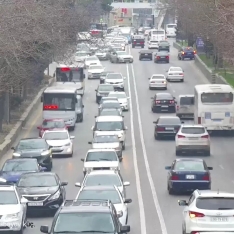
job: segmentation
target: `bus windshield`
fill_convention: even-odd
[[[56,71],[56,81],[59,82],[82,82],[83,80],[83,73],[82,68],[75,69],[65,68],[57,68]]]
[[[229,92],[231,93],[202,93],[201,96],[201,102],[205,104],[212,103],[233,103],[233,93]]]
[[[164,35],[166,33],[163,31],[152,31],[152,34],[155,35]]]
[[[44,93],[43,100],[43,110],[60,111],[74,111],[75,109],[75,96],[74,94],[54,93]]]

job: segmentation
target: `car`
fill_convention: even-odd
[[[116,134],[104,135],[103,135],[100,133],[95,135],[92,141],[91,141],[87,143],[91,144],[93,149],[114,149],[116,152],[120,161],[122,161],[122,146],[117,135]]]
[[[214,170],[213,169],[212,167],[208,167],[206,163],[203,159],[196,159],[185,158],[181,159],[177,159],[173,161],[171,166],[166,166],[165,169],[168,170],[167,183],[167,189],[169,194],[172,194],[180,192],[192,192],[197,189],[204,190],[210,190],[211,188],[211,183],[210,170]]]
[[[105,200],[110,199],[114,206],[116,210],[119,217],[119,220],[122,226],[126,225],[128,221],[128,208],[126,204],[130,203],[133,201],[130,199],[123,199],[122,195],[116,186],[105,186],[99,185],[97,186],[89,186],[81,187],[81,188],[78,193],[77,197],[78,201],[79,199],[83,200],[87,200],[95,198],[96,199]]]
[[[107,53],[105,51],[101,50],[97,50],[95,53],[95,54],[99,59],[100,60],[108,60]]]
[[[96,103],[99,103],[103,96],[104,97],[108,96],[108,94],[112,91],[114,91],[114,86],[110,84],[99,84],[97,89],[95,90],[96,92]]]
[[[175,97],[171,96],[173,95],[169,93],[157,93],[154,95],[155,96],[151,98],[152,100],[151,108],[152,112],[156,113],[161,111],[164,112],[170,112],[175,113],[176,111],[176,104]]]
[[[133,63],[133,56],[129,54],[125,51],[115,51],[117,52],[113,52],[110,57],[110,62],[113,63]]]
[[[154,59],[154,63],[164,62],[169,63],[170,57],[169,58],[169,53],[165,51],[159,51],[161,52],[157,52],[155,55]]]
[[[92,171],[86,174],[86,175],[82,183],[82,184],[78,182],[74,184],[77,188],[78,187],[99,186],[97,185],[105,186],[116,186],[119,190],[125,199],[126,197],[126,191],[125,187],[128,186],[130,186],[130,182],[124,182],[122,177],[119,171],[115,170],[95,170],[97,171]]]
[[[113,134],[117,134],[120,141],[122,145],[122,149],[125,150],[126,132],[127,128],[124,123],[124,118],[120,116],[98,116],[95,120],[95,125],[90,129],[93,131],[93,135],[98,134],[107,134],[105,135]]]
[[[66,130],[56,130],[52,131],[45,131],[42,137],[44,139],[45,139],[48,144],[51,148],[53,157],[54,156],[58,156],[59,155],[71,157],[73,156],[73,141],[71,141],[75,138],[74,136],[70,136],[68,131]]]
[[[163,138],[164,137],[175,137],[180,128],[182,123],[181,123],[180,119],[176,116],[160,116],[157,120],[153,122],[155,124],[154,131],[154,138],[157,140],[159,140]]]
[[[160,41],[158,45],[158,51],[160,52],[161,51],[165,51],[170,52],[170,44],[166,41]]]
[[[178,52],[178,59],[181,60],[188,59],[193,60],[195,58],[196,50],[195,52],[194,48],[190,47],[182,47]]]
[[[51,228],[45,225],[40,227],[40,231],[43,233],[51,233],[49,234],[58,233],[74,233],[74,229],[76,233],[94,233],[92,232],[100,233],[119,234],[126,233],[130,232],[130,226],[123,226],[119,221],[118,216],[116,210],[114,206],[110,200],[102,200],[93,198],[90,200],[67,200],[60,208],[56,215],[54,217]]]
[[[42,136],[44,132],[44,131],[49,130],[61,130],[68,129],[63,119],[44,119],[40,127],[39,125],[37,128],[39,131],[39,137],[43,137]]]
[[[100,106],[101,104],[102,106],[103,102],[108,101],[118,101],[117,97],[112,97],[104,96],[106,97],[102,97],[99,103]]]
[[[107,74],[105,81],[105,84],[111,84],[113,85],[115,90],[120,90],[124,91],[125,89],[125,87],[124,80],[127,78],[123,77],[124,76],[120,73],[111,73]]]
[[[108,97],[116,97],[118,100],[123,111],[128,111],[129,109],[129,102],[128,104],[129,96],[128,98],[125,92],[111,91],[108,95]]]
[[[233,219],[234,206],[233,204],[234,200],[234,196],[233,192],[228,192],[205,190],[195,190],[190,197],[188,201],[182,200],[178,200],[179,206],[184,206],[182,222],[182,227],[183,233],[208,232],[213,232],[218,233],[225,232],[233,232],[234,228],[234,224]],[[209,220],[209,222],[206,221]]]
[[[125,117],[123,116],[122,115],[121,111],[117,110],[119,109],[103,109],[99,114],[99,116],[120,116]],[[97,117],[96,115],[95,117]]]
[[[88,79],[100,79],[100,77],[101,73],[106,69],[101,65],[90,65],[88,69]]]
[[[167,81],[165,75],[161,74],[153,74],[149,79],[149,90],[156,89],[163,89],[167,90]]]
[[[90,65],[101,65],[100,61],[97,56],[90,56],[86,58],[85,57],[84,64],[84,68],[89,68]]]
[[[159,41],[153,40],[149,40],[148,43],[148,49],[158,49],[159,45]]]
[[[102,103],[98,108],[99,114],[100,114],[103,109],[114,109],[112,108],[117,109],[122,115],[122,108],[118,100],[117,101],[115,100],[107,100],[103,102]]]
[[[179,95],[176,110],[176,115],[182,119],[183,118],[190,119],[194,119],[194,95],[193,95],[187,94],[189,95]]]
[[[139,59],[140,61],[144,59],[154,60],[153,59],[153,52],[148,50],[141,50],[139,53]]]
[[[77,123],[79,122],[83,122],[84,112],[83,98],[82,95],[78,95],[76,96],[77,100],[76,107],[77,117],[76,121]],[[58,130],[57,128],[56,130]]]
[[[134,35],[132,38],[132,48],[139,47],[144,48],[145,44],[145,40],[144,35]]]
[[[167,72],[167,77],[166,75],[167,81],[177,81],[184,82],[184,72],[182,68],[180,67],[170,67],[168,71]]]
[[[47,143],[45,139],[41,138],[24,138],[19,141],[19,142],[16,147],[11,147],[12,151],[13,149],[13,154],[12,158],[22,159],[27,158],[33,158],[37,159],[38,163],[41,167],[46,167],[49,172],[52,168],[52,151],[50,145]]]
[[[90,53],[86,51],[77,51],[75,54],[75,61],[78,62],[84,62],[86,58],[90,56]]]
[[[111,41],[110,46],[114,49],[112,50],[116,52],[117,51],[125,51],[126,47],[125,44],[123,44],[116,42],[117,43],[113,42],[112,42]]]
[[[193,152],[197,152],[205,154],[206,156],[210,156],[210,138],[209,134],[204,126],[200,125],[182,125],[179,131],[178,131],[175,139],[176,143],[176,155],[178,156],[182,154],[183,153]]]
[[[69,183],[67,182],[61,182],[59,177],[56,173],[48,172],[42,173],[38,172],[36,173],[29,173],[22,175],[17,184],[17,189],[18,187],[19,192],[23,198],[27,199],[28,212],[47,211],[56,212],[65,200],[66,198],[66,192],[64,187]]]
[[[3,178],[8,182],[16,183],[20,178],[23,174],[30,172],[42,172],[46,170],[48,168],[42,167],[38,164],[37,159],[33,158],[25,158],[23,159],[7,159],[4,164],[0,172],[0,178]]]
[[[115,149],[89,149],[87,153],[85,158],[81,159],[82,162],[84,162],[83,173],[85,176],[87,172],[94,170],[120,170],[119,161],[118,156]]]
[[[0,198],[1,202],[0,207],[0,215],[1,217],[0,228],[3,233],[6,232],[18,233],[22,234],[27,221],[26,215],[27,211],[27,201],[25,198],[21,198],[21,196],[18,192],[18,191],[16,187],[17,186],[4,184],[5,180],[2,178],[0,181],[1,182],[0,189]]]
[[[116,73],[113,71],[103,71],[100,75],[100,84],[106,83],[105,82],[105,81],[107,74],[112,73]]]

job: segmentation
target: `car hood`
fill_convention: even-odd
[[[107,79],[106,77],[105,82],[108,83],[123,83],[123,79]]]
[[[3,215],[18,213],[19,213],[21,209],[21,205],[19,204],[15,204],[17,205],[0,205],[0,213],[1,217]]]
[[[18,150],[13,153],[18,153],[22,156],[20,157],[31,157],[40,156],[43,151],[47,151],[44,149],[34,149],[30,150]]]
[[[0,173],[0,177],[4,178],[5,179],[9,182],[13,182],[15,183],[20,179],[21,175],[26,174],[24,173],[34,172],[38,172],[36,171],[11,171],[7,172],[2,172]]]
[[[88,73],[101,73],[105,70],[103,69],[91,69],[93,70],[88,70]]]
[[[20,192],[20,194],[25,195],[33,195],[50,194],[54,194],[59,188],[58,186],[55,186],[51,187],[18,187]]]
[[[43,111],[43,119],[63,119],[65,122],[71,120],[71,119],[75,119],[76,115],[75,111]]]
[[[91,161],[89,162],[84,162],[84,167],[87,168],[103,168],[103,167],[118,168],[119,166],[119,161]]]
[[[113,143],[93,143],[92,146],[93,149],[114,149],[119,147],[119,142],[115,142]]]
[[[47,142],[50,146],[54,147],[59,146],[63,146],[71,142],[70,141],[69,139],[66,140],[47,140]]]

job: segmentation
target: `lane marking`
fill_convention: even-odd
[[[221,165],[219,165],[220,168],[224,170],[224,167]]]
[[[154,203],[156,209],[160,224],[161,228],[162,234],[167,234],[167,230],[165,222],[160,205],[155,186],[153,180],[149,164],[148,157],[146,150],[145,142],[143,133],[142,122],[140,113],[140,109],[138,93],[137,89],[135,76],[133,64],[130,65],[132,71],[133,89],[134,87],[136,105],[138,120],[139,129],[140,133],[140,138],[142,146],[144,160],[146,169],[147,175],[149,181]],[[130,47],[129,49],[129,54],[131,54]],[[128,69],[128,64],[127,67]],[[134,135],[133,138],[135,137]]]

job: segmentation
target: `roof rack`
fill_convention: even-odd
[[[95,203],[100,203],[98,204],[102,203],[102,205],[105,205],[109,207],[111,204],[110,200],[98,199],[78,199],[74,200],[66,200],[63,204],[63,206],[77,206],[82,205],[86,206],[91,205],[91,204],[95,206]]]

